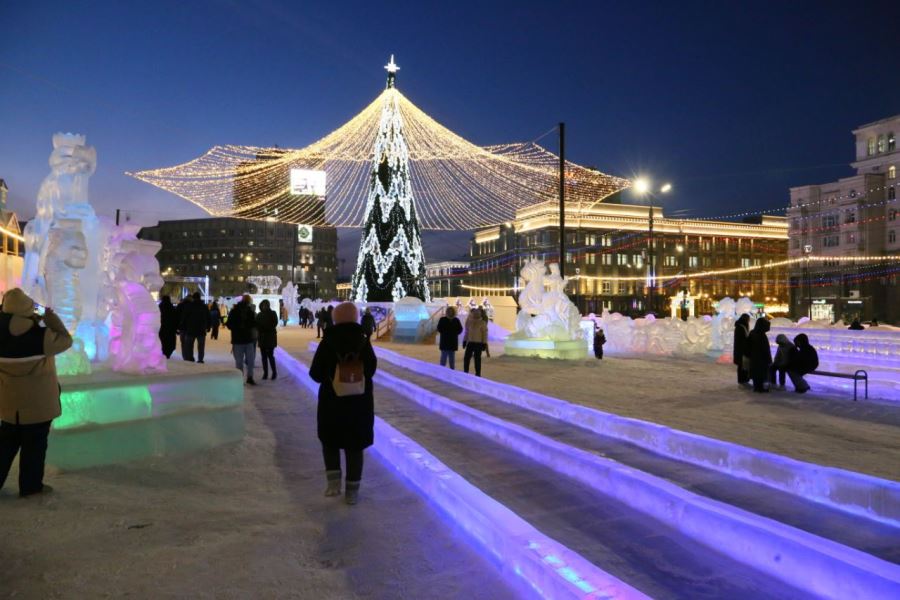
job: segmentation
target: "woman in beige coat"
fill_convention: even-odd
[[[4,294],[0,316],[0,488],[4,484],[14,458],[20,451],[19,492],[22,497],[49,491],[49,486],[43,486],[44,466],[49,432],[52,420],[61,414],[60,389],[56,373],[54,356],[70,348],[73,340],[58,316],[50,309],[41,317],[34,314],[34,302],[18,287]]]
[[[475,375],[481,377],[481,353],[486,350],[489,357],[490,354],[487,348],[488,336],[488,328],[483,309],[479,308],[472,308],[466,320],[463,342],[464,351],[464,372],[468,373],[471,359],[474,357]]]

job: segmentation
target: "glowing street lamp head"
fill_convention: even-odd
[[[650,180],[644,177],[640,177],[635,179],[633,183],[633,188],[634,192],[638,195],[644,195],[649,192],[650,188]]]
[[[669,193],[672,189],[672,184],[670,183],[665,183],[665,184],[661,186],[660,191],[662,193]]]

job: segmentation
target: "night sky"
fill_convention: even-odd
[[[384,64],[393,52],[401,69],[397,85],[410,100],[450,129],[479,145],[536,139],[560,121],[567,122],[568,158],[626,178],[642,172],[675,183],[666,210],[688,209],[688,216],[713,216],[785,206],[790,186],[826,181],[851,174],[854,126],[900,113],[900,2],[409,2],[166,1],[50,2],[0,2],[0,175],[10,186],[11,207],[23,218],[31,217],[39,184],[47,172],[52,133],[62,130],[86,134],[98,151],[98,170],[91,180],[91,200],[101,215],[122,207],[143,222],[204,215],[189,203],[125,176],[124,171],[173,165],[196,157],[215,144],[304,146],[339,126],[368,104],[384,87]],[[426,236],[426,255],[431,260],[465,253],[467,235]],[[342,256],[353,264],[359,232],[351,232],[342,244]],[[554,135],[539,141],[556,152]]]

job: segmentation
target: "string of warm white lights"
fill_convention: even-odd
[[[517,209],[558,198],[558,158],[533,142],[479,147],[454,134],[419,109],[392,86],[343,126],[308,147],[293,150],[247,146],[216,146],[199,158],[177,166],[136,172],[129,175],[187,199],[213,215],[261,219],[317,225],[356,226],[363,224],[370,170],[382,106],[387,102],[396,103],[404,125],[410,165],[410,179],[420,224],[425,229],[466,230],[511,220]],[[600,200],[629,186],[631,182],[568,162],[566,196],[571,202]],[[289,192],[289,173],[292,168],[325,169],[329,186],[327,200],[305,196],[292,196]]]
[[[859,200],[868,198],[867,193],[855,196],[831,196],[815,201],[807,202],[785,207],[741,212],[709,217],[695,217],[694,220],[725,220],[753,216],[765,215],[818,206],[824,204],[828,204],[847,199]],[[889,198],[870,203],[848,206],[836,206],[829,213],[835,213],[841,211],[874,207],[896,202],[896,198]],[[817,213],[812,215],[800,216],[791,215],[791,218],[803,220],[819,218],[825,213]],[[870,189],[869,192],[896,189],[895,183]]]
[[[682,280],[715,277],[721,275],[726,275],[771,269],[807,262],[813,263],[822,262],[895,262],[900,261],[900,255],[868,256],[817,256],[799,257],[771,262],[765,264],[693,273],[680,273],[675,275],[665,276],[659,275],[656,279],[661,282],[676,279]],[[571,281],[577,280],[598,281],[646,281],[648,276],[602,276],[576,275],[568,278]],[[499,287],[474,286],[463,284],[463,288],[502,292],[516,291],[521,288],[515,286]]]

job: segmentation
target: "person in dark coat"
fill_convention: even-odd
[[[341,472],[340,449],[344,450],[346,466],[345,500],[349,505],[357,502],[363,464],[363,450],[374,443],[374,414],[373,379],[377,366],[377,359],[371,344],[358,320],[358,311],[351,302],[343,302],[333,311],[334,325],[326,329],[322,340],[317,349],[310,368],[310,377],[320,384],[318,396],[317,421],[318,438],[322,444],[327,480],[326,496],[338,496],[341,490]],[[349,367],[352,361],[354,367],[361,366],[364,383],[364,391],[361,395],[338,396],[333,384],[340,363],[342,369]]]
[[[367,306],[361,319],[361,324],[367,337],[371,338],[372,334],[375,332],[377,325],[374,317],[371,313],[370,309]]]
[[[210,317],[210,328],[211,334],[210,338],[214,340],[218,340],[218,332],[222,321],[222,317],[218,305],[214,302],[210,302],[208,306]]]
[[[785,334],[778,334],[776,340],[777,350],[772,364],[770,368],[770,385],[773,387],[777,386],[780,389],[784,389],[785,385],[787,371],[789,364],[790,358],[794,350],[794,345]]]
[[[244,372],[246,366],[246,384],[255,385],[253,374],[255,361],[256,343],[257,334],[254,311],[251,304],[251,297],[245,294],[240,301],[233,306],[227,317],[226,326],[231,332],[231,343],[236,368]]]
[[[811,345],[806,334],[800,333],[794,339],[794,347],[789,357],[788,370],[788,374],[794,386],[797,393],[805,393],[811,389],[804,376],[818,369],[819,363],[818,356],[816,350]]]
[[[445,316],[441,317],[437,325],[437,331],[439,335],[440,363],[441,366],[449,366],[450,369],[455,369],[455,355],[458,350],[459,344],[459,335],[463,332],[463,327],[456,315],[456,310],[452,307],[448,307],[445,312]]]
[[[183,333],[183,339],[182,354],[185,361],[194,362],[194,344],[196,341],[197,351],[197,363],[204,363],[206,334],[210,327],[210,313],[199,292],[194,292],[191,301],[186,304],[181,317],[180,328]]]
[[[747,385],[750,379],[749,370],[749,350],[748,346],[749,330],[749,324],[750,318],[748,314],[742,314],[735,323],[733,343],[733,361],[737,368],[737,380],[739,385]]]
[[[269,378],[269,366],[271,366],[272,380],[277,379],[277,371],[274,356],[274,352],[277,345],[277,337],[278,315],[272,310],[268,300],[263,300],[260,304],[260,311],[256,316],[256,325],[258,332],[258,344],[262,358],[263,375],[262,379],[265,380]]]
[[[179,326],[178,315],[175,306],[172,304],[170,295],[163,295],[159,304],[160,316],[160,325],[159,336],[162,352],[168,360],[176,348],[176,339]]]
[[[324,307],[315,313],[315,317],[317,330],[317,338],[321,337],[324,331],[325,327],[325,311]]]
[[[607,342],[603,329],[600,327],[595,325],[595,330],[593,344],[593,348],[595,356],[598,360],[602,360],[603,356],[603,345]]]
[[[175,320],[177,331],[178,340],[182,347],[182,352],[183,354],[184,340],[184,332],[181,327],[183,315],[191,299],[190,295],[181,299],[175,308],[176,314],[176,318]]]
[[[769,372],[772,359],[769,341],[766,334],[770,328],[770,322],[764,318],[758,318],[749,336],[748,341],[750,364],[750,374],[753,384],[753,391],[762,393],[769,391],[767,386],[769,377]]]

